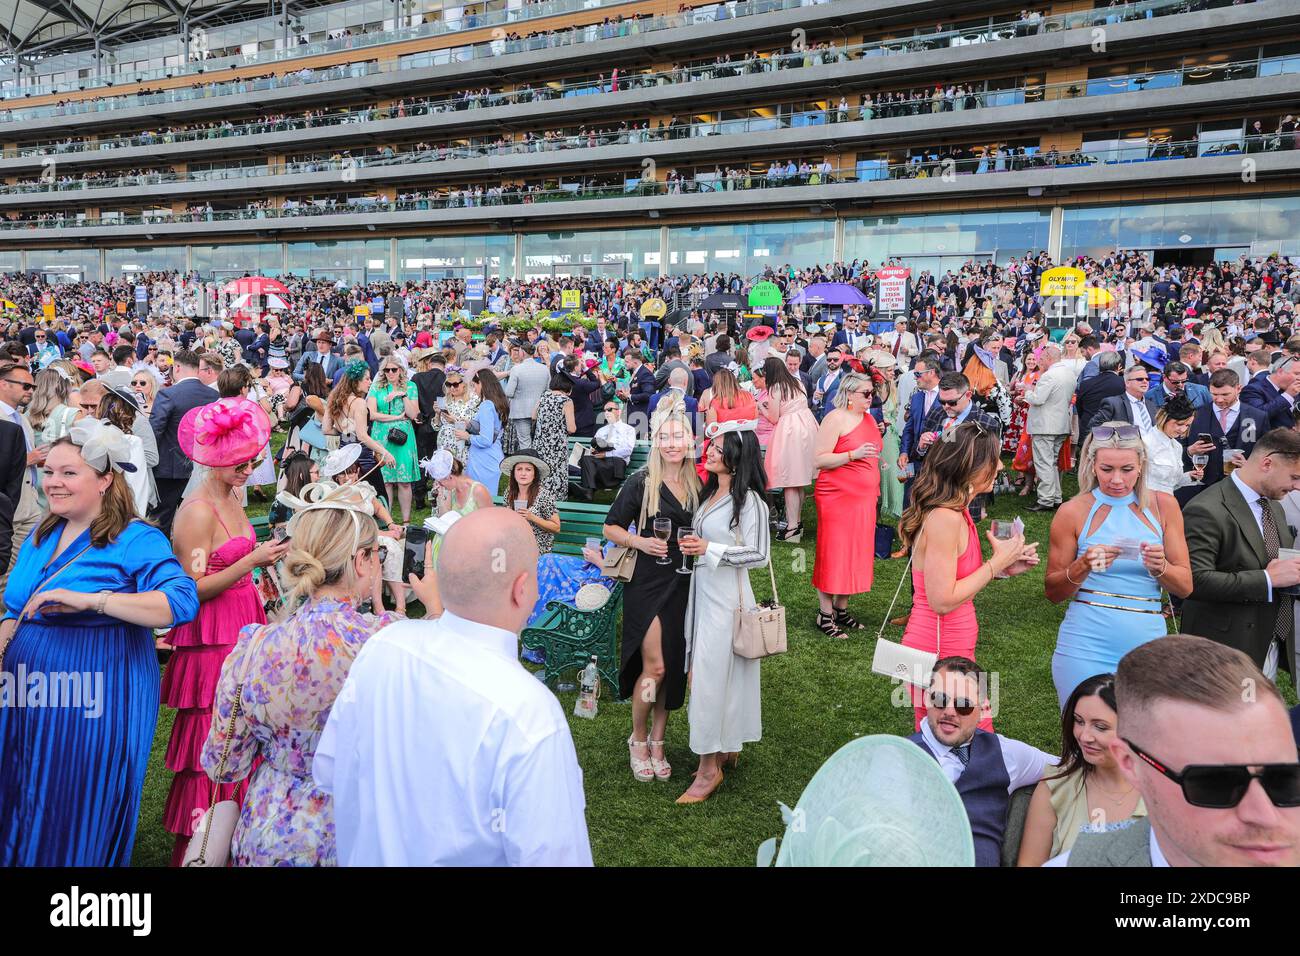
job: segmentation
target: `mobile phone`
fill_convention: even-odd
[[[446,397],[441,396],[436,399],[436,407],[440,410],[446,410]]]
[[[272,531],[273,538],[278,542],[286,542],[290,540],[287,530],[287,526],[283,525],[280,525],[275,527]]]
[[[406,527],[404,538],[404,549],[401,576],[404,583],[413,573],[416,577],[423,577],[426,572],[425,562],[426,546],[432,533],[419,525],[410,525]]]
[[[1213,437],[1208,433],[1199,433],[1196,437],[1197,442],[1204,442],[1213,443],[1214,441]]]

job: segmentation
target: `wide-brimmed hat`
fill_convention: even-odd
[[[105,387],[105,391],[129,405],[136,413],[142,413],[143,410],[138,397],[133,391],[129,389],[111,386],[106,383],[101,382]]]
[[[512,476],[515,466],[520,463],[528,463],[535,467],[537,474],[535,482],[539,483],[546,480],[551,471],[550,467],[536,452],[526,449],[504,459],[501,463],[500,468],[503,475]]]
[[[178,429],[178,443],[183,453],[194,462],[210,467],[229,467],[253,460],[267,444],[272,428],[267,413],[255,402],[239,397],[228,397],[192,409],[183,416]]]
[[[873,348],[866,350],[865,361],[877,368],[881,369],[894,368],[897,364],[897,359],[892,353],[886,350]]]
[[[325,341],[333,344],[334,340],[334,336],[329,331],[322,329],[315,334],[312,341]]]
[[[272,356],[268,358],[268,366],[272,368],[281,369],[285,369],[289,367],[288,359],[280,356]]]
[[[441,349],[434,347],[419,349],[412,353],[410,360],[413,364],[417,364],[433,357],[441,354]]]
[[[362,447],[358,441],[338,447],[327,456],[321,468],[322,477],[329,478],[345,472],[352,468],[358,461],[361,453]]]

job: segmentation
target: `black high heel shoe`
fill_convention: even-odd
[[[834,610],[834,619],[836,624],[841,628],[845,630],[859,630],[864,629],[864,625],[853,617],[846,608],[838,608]]]

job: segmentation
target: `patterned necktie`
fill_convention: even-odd
[[[968,743],[952,748],[952,752],[956,755],[963,765],[963,767],[969,766],[970,756],[970,749],[971,745],[968,741]]]
[[[1261,523],[1266,555],[1270,562],[1278,558],[1280,549],[1280,537],[1274,517],[1269,508],[1269,499],[1261,497],[1256,500],[1261,510]],[[1293,622],[1292,597],[1278,594],[1278,611],[1273,631],[1273,640],[1283,645],[1290,633]]]

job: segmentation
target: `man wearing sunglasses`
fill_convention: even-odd
[[[991,716],[991,705],[987,695],[985,673],[974,661],[954,655],[935,662],[925,697],[926,715],[919,732],[908,737],[934,758],[956,788],[969,817],[975,845],[976,866],[999,867],[1010,795],[1019,788],[1037,784],[1048,767],[1056,765],[1057,758],[1027,744],[979,729],[980,720]]]
[[[1110,747],[1123,774],[1141,794],[1149,815],[1120,830],[1080,834],[1071,851],[1045,864],[1057,866],[1300,866],[1300,766],[1290,720],[1279,692],[1243,653],[1204,638],[1174,635],[1139,646],[1119,661],[1115,687],[1119,730]]]
[[[7,476],[2,486],[8,502],[0,501],[12,525],[12,533],[5,543],[9,548],[7,561],[0,569],[0,586],[7,582],[7,573],[17,556],[20,546],[42,517],[42,513],[37,494],[37,468],[43,465],[48,446],[36,446],[31,427],[22,413],[30,403],[34,393],[34,382],[31,371],[21,363],[0,363],[0,421],[12,423],[20,432],[16,437],[8,428],[2,438],[8,456],[4,459]],[[14,482],[12,478],[20,478],[20,483]]]

